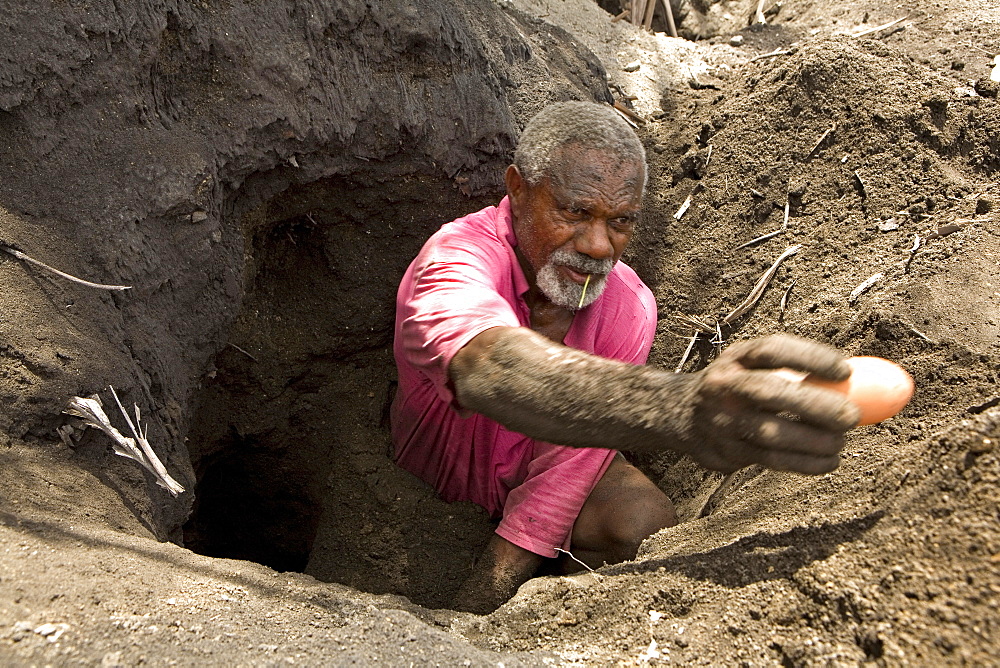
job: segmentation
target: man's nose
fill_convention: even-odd
[[[591,221],[590,223],[581,227],[575,240],[575,249],[579,252],[598,260],[613,259],[614,253],[614,247],[611,240],[607,224],[603,221]]]

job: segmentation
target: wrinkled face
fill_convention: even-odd
[[[536,186],[529,186],[512,165],[507,171],[507,185],[514,217],[514,229],[518,242],[518,252],[529,279],[553,304],[573,310],[586,306],[596,300],[604,288],[607,276],[629,243],[640,214],[645,168],[641,162],[625,163],[607,157],[603,152],[569,146],[562,149],[551,169],[553,177],[545,177]]]

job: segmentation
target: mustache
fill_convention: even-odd
[[[610,273],[614,264],[611,259],[606,259],[600,260],[578,252],[567,249],[558,249],[550,255],[549,262],[553,264],[566,266],[580,273],[605,275]]]

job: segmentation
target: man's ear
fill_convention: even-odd
[[[527,185],[519,170],[515,165],[510,164],[505,173],[505,181],[506,189],[513,216],[515,220],[519,218],[525,205]]]

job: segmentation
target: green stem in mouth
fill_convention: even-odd
[[[591,274],[588,274],[585,281],[583,288],[578,306],[578,309],[582,308],[586,294],[589,283],[591,278]]]

